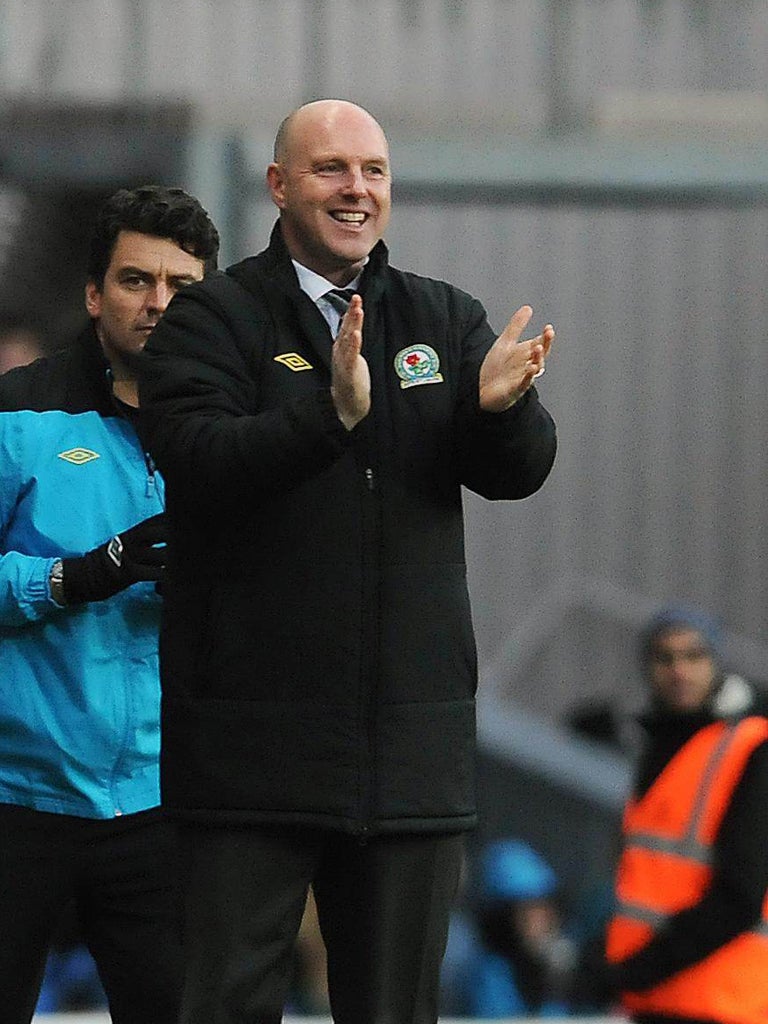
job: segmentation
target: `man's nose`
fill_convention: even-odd
[[[147,298],[147,308],[155,311],[164,312],[168,305],[174,293],[167,283],[159,280],[149,292]]]
[[[361,168],[351,167],[348,171],[345,177],[344,184],[344,190],[346,193],[358,196],[365,196],[367,189],[365,179]]]

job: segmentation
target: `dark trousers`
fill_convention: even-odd
[[[279,1024],[290,980],[292,951],[310,883],[314,890],[321,930],[327,951],[329,991],[334,1024],[433,1024],[437,1021],[440,967],[446,944],[449,915],[458,884],[464,844],[461,835],[411,835],[372,838],[363,844],[356,838],[312,830],[210,827],[186,824],[181,827],[181,845],[186,868],[185,978],[181,1024]]]
[[[5,1024],[28,1024],[34,1012],[49,946],[64,908],[73,899],[83,939],[94,958],[108,998],[113,1024],[176,1024],[180,1001],[181,971],[179,893],[176,881],[177,858],[174,831],[155,810],[109,820],[94,820],[41,812],[11,805],[0,805],[0,1020]]]

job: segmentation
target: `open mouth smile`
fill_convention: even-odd
[[[355,226],[360,226],[365,223],[369,216],[366,212],[358,211],[354,212],[350,211],[331,211],[330,216],[338,222]]]

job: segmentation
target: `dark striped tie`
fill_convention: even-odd
[[[342,317],[344,316],[355,292],[354,289],[346,288],[348,289],[332,289],[324,293],[323,298],[327,300]]]

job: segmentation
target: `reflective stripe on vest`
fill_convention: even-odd
[[[615,907],[614,914],[649,926],[655,931],[659,930],[672,915],[655,911],[647,907],[625,901],[618,901]],[[753,927],[749,929],[749,933],[768,937],[768,920],[762,920]]]
[[[695,834],[699,823],[698,819],[692,829],[693,835],[689,834],[682,841],[678,841],[648,834],[634,833],[626,840],[625,847],[637,848],[679,856],[706,866],[710,866],[713,859],[712,847],[696,841]]]
[[[737,723],[721,723],[703,728],[685,744],[642,797],[628,804],[624,824],[624,850],[617,875],[617,905],[608,932],[608,959],[618,963],[644,947],[669,918],[700,901],[710,884],[713,862],[713,846],[722,821],[752,751],[768,738],[768,719],[756,717]],[[768,893],[763,904],[762,919],[705,959],[642,992],[625,992],[621,1000],[630,1015],[655,1015],[717,1020],[727,1024],[766,1024],[768,1020]]]
[[[625,848],[634,847],[675,855],[705,866],[710,866],[712,862],[712,849],[710,844],[700,843],[697,838],[703,821],[708,797],[712,783],[735,736],[736,728],[735,724],[729,724],[724,727],[719,741],[713,749],[704,770],[701,774],[693,802],[693,808],[685,835],[679,840],[643,833],[632,833],[625,837]]]

